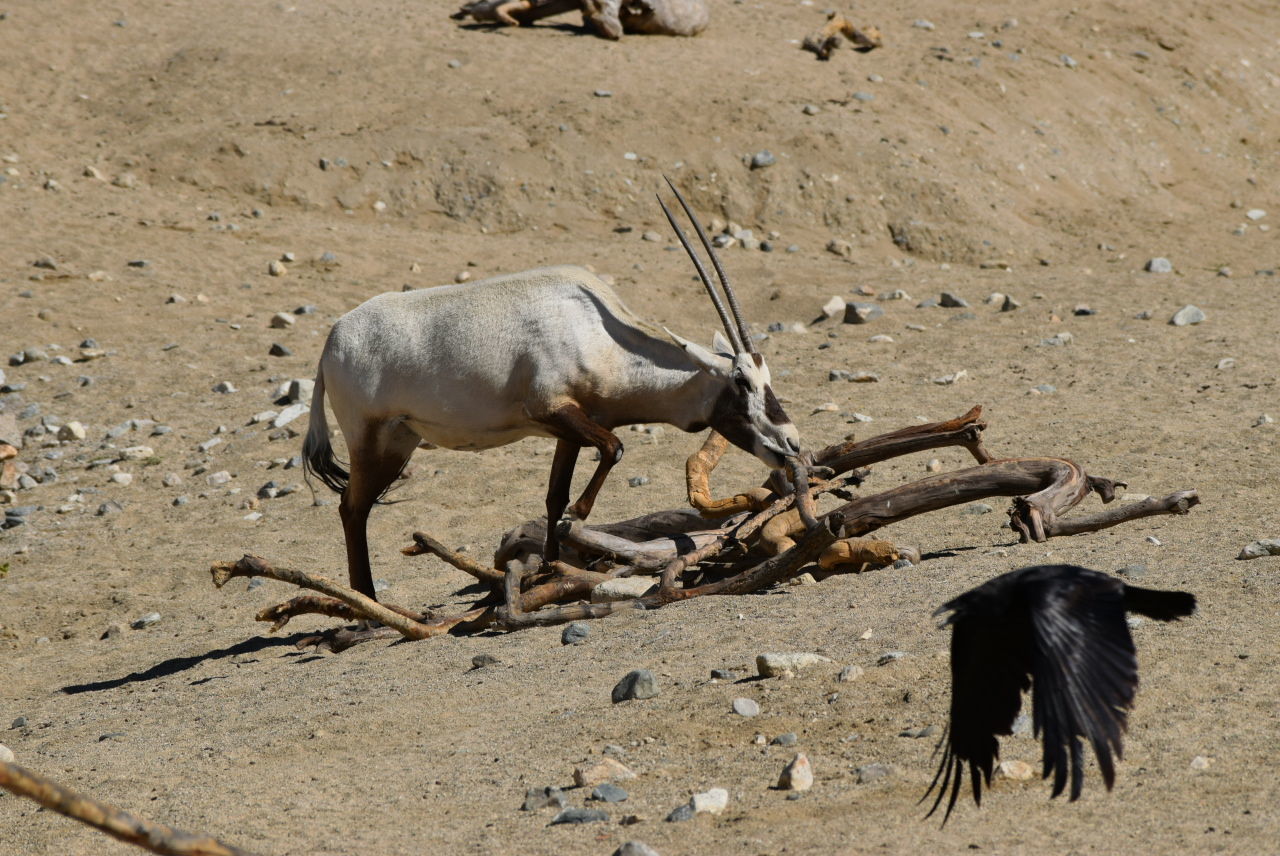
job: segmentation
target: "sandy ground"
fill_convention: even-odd
[[[18,460],[46,481],[11,498],[34,512],[0,536],[0,738],[25,766],[123,807],[266,854],[441,853],[604,854],[635,838],[665,854],[1280,852],[1276,558],[1235,561],[1245,542],[1278,535],[1276,425],[1254,425],[1264,412],[1279,418],[1275,297],[1280,36],[1274,9],[1261,3],[1019,4],[1016,23],[1002,4],[862,4],[853,16],[884,31],[883,49],[818,61],[797,43],[824,20],[815,4],[715,1],[712,27],[698,39],[629,37],[616,44],[583,35],[572,20],[501,32],[450,22],[448,4],[299,2],[14,2],[0,9],[0,356],[35,347],[73,360],[6,366],[1,418],[20,434],[44,419],[85,424],[84,441],[28,436]],[[709,341],[715,318],[652,200],[666,173],[703,213],[776,237],[772,253],[733,248],[723,253],[755,326],[812,322],[825,300],[861,287],[911,293],[869,326],[820,324],[762,342],[788,410],[813,446],[985,408],[994,453],[1065,455],[1146,495],[1196,487],[1205,501],[1191,513],[1037,545],[1018,545],[994,515],[951,509],[890,527],[887,536],[928,554],[922,565],[598,621],[585,644],[562,648],[557,628],[315,654],[291,644],[326,621],[304,619],[269,637],[252,613],[292,594],[282,583],[212,589],[208,564],[249,552],[341,579],[346,575],[334,496],[319,488],[244,507],[266,481],[302,485],[300,472],[277,465],[300,451],[300,440],[250,423],[282,381],[310,377],[331,321],[372,294],[571,261],[611,275],[631,308],[690,337]],[[1049,557],[1109,571],[1145,564],[1144,585],[1195,591],[1202,612],[1178,625],[1137,627],[1142,682],[1114,792],[1106,793],[1093,767],[1080,802],[1050,801],[1043,782],[998,781],[981,811],[965,804],[945,828],[920,819],[933,742],[898,733],[946,720],[948,639],[929,615],[941,602],[995,575]],[[375,569],[395,603],[453,609],[476,596],[457,570],[397,553],[417,527],[484,558],[506,528],[540,514],[551,442],[532,440],[481,454],[421,452],[396,504],[376,511],[370,528]],[[597,521],[682,505],[682,461],[701,440],[669,428],[656,441],[624,431],[629,451],[603,492]],[[526,788],[572,784],[572,769],[615,744],[636,774],[608,823],[548,827],[551,811],[519,812]],[[111,854],[136,852],[24,800],[0,795],[0,854]],[[815,767],[816,787],[796,801],[770,788],[794,750],[752,742],[793,731]],[[790,680],[751,680],[756,653],[813,650],[834,660]],[[673,825],[662,821],[690,792],[728,788],[727,812]],[[656,671],[660,696],[613,706],[612,685],[634,667]],[[760,465],[737,453],[715,475],[725,491],[758,483]],[[924,456],[874,468],[868,491],[923,475]],[[1005,758],[1038,761],[1037,744],[1025,736],[1005,741]],[[914,307],[947,289],[968,299],[970,310]],[[172,427],[165,435],[107,432],[133,418]],[[831,368],[877,372],[873,385],[827,381]],[[141,444],[152,452],[117,464],[133,484],[111,481],[117,450]],[[982,300],[992,291],[1015,295],[1023,308],[1003,314]],[[1208,315],[1197,327],[1166,323],[1186,303]],[[313,304],[289,329],[270,329],[272,314]],[[889,764],[888,778],[859,785],[857,767]],[[729,711],[739,695],[761,702],[755,719]],[[1155,255],[1172,260],[1172,274],[1142,272]],[[767,148],[777,163],[752,171],[749,157]],[[852,684],[836,680],[845,664],[867,670]],[[107,355],[78,363],[87,337]],[[968,378],[948,387],[930,379],[964,369]],[[138,631],[129,622],[154,611],[161,620]],[[267,272],[287,252],[286,276]],[[478,653],[500,662],[471,671]],[[1040,344],[1066,330],[1069,346]]]

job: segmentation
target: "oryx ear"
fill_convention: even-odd
[[[730,360],[734,359],[735,353],[732,344],[725,338],[719,330],[716,330],[713,335],[712,348],[718,354]]]
[[[703,369],[716,376],[727,376],[733,366],[733,360],[728,356],[714,353],[700,345],[679,336],[668,329],[663,328],[666,333]],[[722,342],[724,337],[720,337]]]

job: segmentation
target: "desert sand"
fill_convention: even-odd
[[[120,807],[264,854],[607,854],[629,839],[674,854],[1280,852],[1280,684],[1277,674],[1280,557],[1236,560],[1247,542],[1280,536],[1277,490],[1278,365],[1280,18],[1268,2],[862,4],[848,14],[884,33],[883,48],[818,60],[798,43],[825,21],[821,4],[714,0],[710,27],[697,38],[592,38],[571,15],[528,28],[496,30],[452,21],[440,3],[17,1],[0,8],[0,355],[43,351],[5,371],[0,404],[33,485],[7,497],[25,522],[0,532],[0,739],[24,766]],[[953,508],[893,525],[882,534],[925,554],[922,563],[594,621],[585,643],[562,647],[559,628],[363,646],[334,655],[293,645],[332,620],[300,618],[274,636],[252,614],[294,593],[280,582],[212,588],[208,565],[244,554],[346,580],[336,496],[280,464],[300,453],[302,420],[282,429],[251,423],[290,379],[312,377],[328,327],[372,295],[564,262],[592,266],[645,318],[707,343],[717,320],[653,198],[669,175],[703,216],[747,228],[773,252],[734,246],[721,252],[756,331],[787,410],[814,447],[984,408],[994,454],[1066,456],[1142,495],[1199,490],[1193,511],[1041,544],[1017,544],[997,499],[989,515]],[[1000,573],[1048,559],[1114,572],[1140,564],[1139,585],[1195,592],[1201,612],[1183,622],[1135,627],[1142,681],[1113,792],[1091,764],[1083,798],[1050,800],[1047,782],[998,779],[979,810],[966,801],[945,827],[921,818],[935,740],[899,734],[947,721],[948,637],[930,614],[944,601]],[[374,567],[389,602],[450,612],[478,596],[467,577],[437,560],[399,555],[417,528],[485,560],[505,530],[541,514],[552,441],[532,439],[480,454],[427,450],[370,528]],[[683,505],[683,461],[703,439],[668,427],[658,435],[621,431],[627,450],[592,515],[602,522]],[[0,795],[0,854],[138,853],[23,799]],[[637,774],[605,823],[549,826],[554,810],[520,811],[527,788],[562,786],[572,807],[587,804],[571,773],[607,751]],[[866,326],[814,321],[832,295],[854,300],[857,290],[907,293]],[[923,476],[930,456],[950,470],[969,463],[960,449],[875,466],[865,491]],[[832,659],[790,678],[754,680],[757,653],[811,651]],[[797,801],[771,787],[796,751],[809,755],[817,782]],[[759,484],[762,465],[733,452],[714,476],[725,493]],[[658,675],[658,697],[612,705],[613,684],[637,667]],[[727,789],[724,813],[663,822],[692,792]],[[1039,764],[1039,745],[1025,735],[1004,740],[1002,758]],[[829,381],[831,369],[875,372],[878,383]],[[1188,303],[1206,315],[1193,327],[1168,323]],[[948,290],[970,308],[916,307]],[[755,718],[731,712],[736,697],[759,701]],[[859,784],[866,764],[886,764],[889,776]],[[1015,312],[984,302],[993,291],[1015,297]],[[267,481],[296,491],[256,501]],[[756,743],[794,731],[795,748]],[[1143,270],[1157,256],[1172,262],[1168,274]]]

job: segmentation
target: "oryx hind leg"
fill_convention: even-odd
[[[374,421],[367,423],[349,437],[350,479],[341,496],[339,510],[345,536],[350,584],[353,589],[375,600],[367,538],[367,521],[372,508],[399,475],[420,441],[418,436],[399,421]]]

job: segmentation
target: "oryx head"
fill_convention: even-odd
[[[717,311],[728,339],[716,331],[711,350],[666,331],[703,370],[722,381],[709,421],[710,425],[733,444],[757,457],[772,468],[778,468],[801,452],[798,432],[771,389],[771,375],[762,355],[756,351],[735,294],[711,243],[687,203],[671,181],[666,180],[691,221],[714,266],[728,302],[728,309],[710,280],[702,263],[671,211],[659,196],[659,203],[694,265]]]

